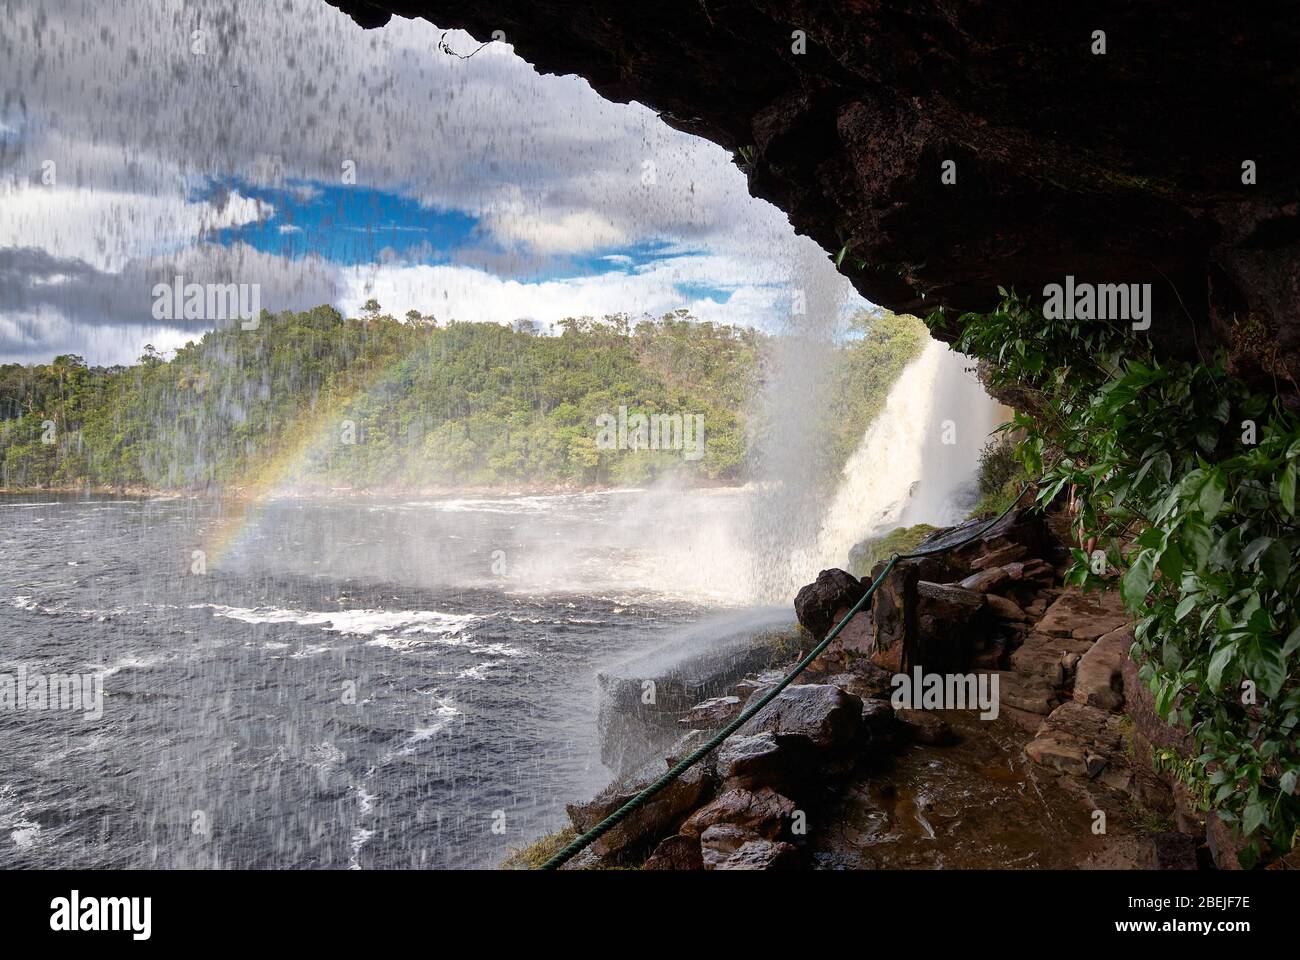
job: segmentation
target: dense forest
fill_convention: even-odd
[[[282,485],[313,487],[406,488],[527,484],[567,486],[640,484],[674,472],[693,482],[742,482],[751,463],[752,438],[762,425],[752,402],[769,374],[774,340],[755,331],[699,322],[683,311],[635,323],[625,315],[564,320],[556,336],[539,335],[529,324],[439,323],[414,311],[398,321],[371,300],[360,318],[345,318],[331,307],[263,316],[256,331],[234,327],[210,332],[166,358],[149,346],[133,366],[90,367],[78,356],[64,355],[41,365],[0,364],[0,485],[6,489],[108,487],[119,489],[181,490]],[[842,466],[900,370],[919,350],[926,335],[919,321],[882,312],[856,317],[853,332],[835,352],[823,421],[827,470]],[[706,434],[702,458],[688,460],[680,449],[612,449],[598,441],[597,417],[618,417],[621,407],[634,414],[702,416]]]

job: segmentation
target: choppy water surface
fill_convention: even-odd
[[[461,867],[497,864],[508,851],[563,823],[563,804],[598,790],[609,778],[597,759],[594,674],[600,665],[653,645],[678,626],[735,603],[734,582],[698,534],[736,507],[734,493],[651,495],[616,494],[419,501],[275,501],[245,515],[208,501],[0,497],[0,672],[103,673],[105,701],[98,720],[71,711],[0,710],[0,867]],[[207,572],[194,573],[199,549]]]

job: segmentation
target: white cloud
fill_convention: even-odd
[[[35,183],[0,202],[0,250],[29,247],[48,255],[48,268],[68,273],[67,260],[131,277],[160,256],[177,255],[215,229],[270,218],[275,212],[238,193],[210,203],[193,200],[206,185],[242,181],[286,189],[305,202],[320,199],[318,183],[339,184],[344,162],[355,164],[358,185],[403,194],[439,210],[456,210],[480,218],[480,237],[502,244],[505,254],[483,246],[465,248],[460,272],[444,275],[391,264],[369,274],[404,297],[430,296],[410,305],[437,313],[443,291],[471,290],[485,300],[457,302],[461,318],[656,311],[683,304],[677,283],[731,291],[726,305],[703,299],[694,305],[707,318],[772,326],[783,321],[781,284],[825,288],[824,301],[839,303],[848,287],[809,241],[795,236],[781,211],[748,196],[744,177],[720,147],[671,129],[642,105],[604,102],[582,78],[540,76],[505,44],[491,44],[467,61],[437,52],[440,30],[424,21],[395,20],[380,31],[364,31],[321,0],[282,0],[273,4],[214,3],[199,10],[183,0],[65,0],[57,4],[15,1],[7,7],[0,86],[16,93],[4,116],[6,165],[13,183]],[[541,260],[593,253],[609,255],[609,276],[524,284],[470,268],[470,264],[522,277]],[[303,289],[357,290],[361,273],[333,265],[311,264],[312,283],[297,284],[301,267],[288,259],[268,258],[258,268],[285,271],[285,304],[298,304]],[[24,310],[24,356],[39,349],[39,326],[31,319],[37,278],[4,280],[19,286],[0,293],[0,310]],[[102,327],[117,306],[89,295],[78,282],[60,304],[69,322]],[[610,248],[665,244],[673,255],[632,271]],[[316,248],[305,221],[275,225],[307,250]],[[49,159],[58,163],[58,188],[39,187],[40,166]],[[191,53],[190,34],[206,31],[207,54]],[[459,51],[477,44],[455,31],[447,39]],[[341,215],[325,229],[365,226]],[[0,336],[0,360],[14,341]],[[380,210],[370,226],[383,233]]]
[[[275,212],[271,207],[233,192],[225,197],[224,202],[190,201],[180,194],[153,194],[9,183],[0,184],[0,247],[41,249],[57,257],[79,259],[101,270],[117,272],[130,259],[177,250],[212,231],[265,219]]]

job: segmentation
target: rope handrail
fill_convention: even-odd
[[[592,828],[576,838],[542,864],[539,869],[548,871],[557,869],[640,808],[654,796],[705,757],[771,702],[802,673],[830,644],[872,596],[880,584],[899,561],[933,555],[955,549],[982,536],[1003,520],[1020,501],[1033,484],[1025,483],[1017,495],[1000,515],[978,530],[960,541],[930,550],[919,550],[905,554],[893,553],[879,574],[845,616],[785,677],[706,742]]]

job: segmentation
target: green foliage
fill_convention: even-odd
[[[689,481],[734,482],[744,479],[749,463],[750,402],[760,391],[769,341],[754,331],[697,322],[684,311],[634,324],[624,315],[562,320],[560,336],[538,336],[528,325],[446,324],[417,314],[399,323],[370,300],[361,319],[346,319],[330,307],[263,317],[258,331],[214,330],[166,360],[151,348],[131,367],[88,368],[80,357],[59,357],[47,365],[0,365],[0,487],[92,486],[190,490],[221,485],[263,487],[279,483],[359,487],[640,484],[674,473]],[[838,395],[827,419],[835,468],[845,461],[899,370],[925,334],[919,321],[888,316],[837,352],[832,371]],[[595,418],[618,413],[621,405],[633,413],[703,415],[706,434],[703,459],[688,462],[679,450],[600,449]],[[341,443],[344,422],[353,424],[356,443]]]
[[[925,524],[918,524],[910,527],[899,527],[880,536],[863,540],[851,548],[848,560],[850,573],[859,578],[868,576],[876,565],[886,560],[895,553],[906,553],[916,548],[927,537],[939,528]]]
[[[1252,842],[1246,857],[1277,855],[1293,847],[1300,835],[1300,801],[1295,792],[1300,769],[1300,685],[1297,681],[1300,643],[1295,486],[1300,429],[1276,399],[1254,393],[1228,375],[1221,356],[1206,364],[1157,359],[1144,337],[1102,321],[1051,320],[1014,295],[1002,291],[1003,301],[993,313],[961,316],[957,350],[993,363],[996,379],[1036,390],[1035,411],[1018,413],[1007,427],[1024,431],[1016,455],[1030,476],[1042,475],[1039,503],[1046,504],[1064,490],[1072,492],[1080,540],[1096,537],[1128,607],[1138,618],[1133,652],[1161,715],[1192,730],[1200,753],[1179,768],[1194,790]],[[1076,549],[1068,583],[1108,589],[1114,580],[1095,572],[1083,550]],[[944,323],[938,313],[927,322]]]
[[[984,446],[979,458],[978,481],[979,498],[967,517],[972,518],[1001,514],[1007,509],[1019,494],[1024,483],[1030,479],[1017,459],[1015,445],[1003,438],[993,438]]]

